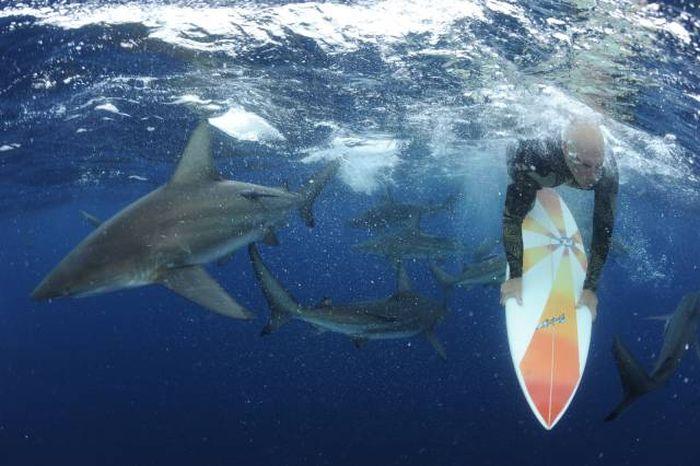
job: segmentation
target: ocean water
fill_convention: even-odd
[[[610,347],[618,335],[649,370],[662,342],[663,326],[644,317],[672,312],[684,294],[700,290],[700,158],[700,7],[695,1],[421,1],[370,0],[357,2],[91,1],[3,1],[0,6],[0,463],[4,465],[691,465],[698,464],[697,440],[700,429],[700,362],[691,347],[666,387],[644,397],[611,424],[602,421],[622,396]],[[448,293],[448,314],[435,330],[449,357],[443,362],[423,337],[370,342],[358,350],[348,338],[293,321],[268,337],[259,336],[270,312],[243,249],[225,264],[206,268],[227,291],[256,315],[253,321],[237,321],[214,314],[156,285],[76,299],[30,300],[33,288],[91,229],[80,209],[105,219],[168,180],[191,132],[205,118],[215,127],[215,162],[225,178],[295,189],[329,160],[341,160],[339,175],[323,190],[314,207],[316,226],[308,229],[296,214],[278,233],[280,246],[260,246],[265,262],[301,303],[313,304],[328,296],[338,303],[383,298],[397,289],[391,263],[353,247],[374,234],[348,227],[347,221],[390,196],[400,201],[433,204],[457,194],[455,209],[423,219],[422,230],[463,242],[466,252],[443,263],[453,272],[485,241],[498,240],[506,184],[505,149],[518,138],[543,137],[559,130],[574,113],[599,117],[622,177],[614,237],[625,245],[610,255],[599,289],[600,304],[584,378],[568,411],[553,431],[544,431],[530,411],[514,375],[497,287],[480,287]],[[445,295],[423,259],[405,261],[416,291],[439,302]],[[583,229],[590,226],[591,193],[560,190]]]

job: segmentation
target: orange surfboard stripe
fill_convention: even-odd
[[[552,425],[566,405],[576,386],[580,376],[576,318],[574,304],[573,282],[569,257],[566,252],[559,265],[554,284],[537,329],[519,366],[529,393],[540,414],[548,426]]]

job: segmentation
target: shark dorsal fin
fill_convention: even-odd
[[[397,260],[395,265],[396,269],[397,283],[397,287],[399,292],[407,292],[411,290],[411,282],[406,270],[405,266],[401,260]]]
[[[221,176],[216,169],[213,162],[211,143],[211,133],[209,125],[206,121],[202,121],[197,127],[190,137],[176,170],[170,181],[170,184],[188,184],[207,181],[213,181],[220,180]]]

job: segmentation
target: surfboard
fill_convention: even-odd
[[[523,249],[523,283],[522,306],[513,298],[506,302],[506,321],[509,345],[513,363],[520,386],[531,409],[542,425],[548,430],[552,429],[562,417],[570,404],[580,383],[586,363],[591,337],[592,315],[587,307],[576,307],[586,275],[587,258],[580,232],[570,211],[559,195],[553,189],[544,188],[538,191],[534,206],[525,218],[522,225]]]

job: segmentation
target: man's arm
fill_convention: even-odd
[[[522,236],[522,222],[534,204],[539,186],[534,180],[522,172],[514,172],[512,182],[508,185],[503,215],[503,242],[510,271],[510,278],[517,278],[522,276],[523,243]]]
[[[609,252],[615,219],[616,201],[618,190],[618,177],[615,169],[614,173],[604,178],[596,189],[595,194],[593,218],[593,228],[591,244],[591,258],[588,266],[586,279],[584,283],[584,288],[595,292],[604,266]]]

